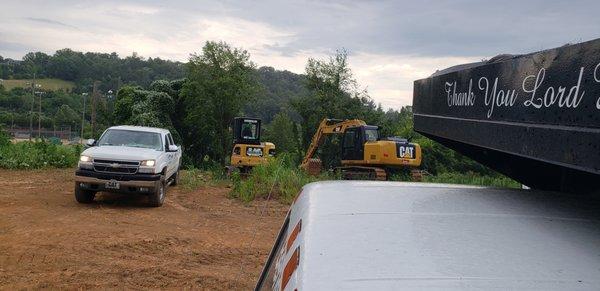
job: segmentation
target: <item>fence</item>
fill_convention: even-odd
[[[78,133],[72,132],[70,127],[63,128],[59,129],[52,129],[42,128],[38,132],[38,127],[31,130],[29,128],[17,127],[4,129],[15,139],[19,139],[42,138],[46,139],[53,138],[57,138],[65,142],[78,141],[79,137]]]

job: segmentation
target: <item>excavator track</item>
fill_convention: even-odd
[[[337,169],[341,172],[343,179],[348,180],[370,180],[387,181],[387,175],[386,171],[382,168],[376,167],[352,166],[345,167],[338,167]]]

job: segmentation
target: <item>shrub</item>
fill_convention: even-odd
[[[276,158],[270,160],[269,163],[254,167],[247,177],[242,177],[237,172],[232,175],[233,188],[230,194],[233,197],[240,199],[245,202],[249,202],[257,198],[261,198],[266,199],[271,194],[271,199],[278,199],[282,202],[287,203],[291,203],[296,195],[305,184],[319,180],[328,179],[333,178],[325,174],[319,177],[310,176],[293,164],[290,157],[286,155],[281,155]]]
[[[3,129],[2,125],[0,125],[0,147],[7,146],[10,144],[10,137],[8,133]]]
[[[505,176],[499,175],[482,175],[471,172],[463,173],[450,172],[446,172],[435,176],[428,176],[424,177],[424,181],[427,182],[441,183],[460,184],[477,185],[484,186],[503,187],[516,188],[520,188],[520,184],[518,182],[511,179]]]
[[[27,141],[13,144],[10,143],[0,147],[0,168],[15,169],[28,169],[51,168],[66,168],[75,166],[77,162],[82,149],[81,145],[71,146],[66,146],[53,144],[42,141],[31,142]]]
[[[181,185],[183,189],[187,191],[191,191],[204,186],[215,186],[219,185],[223,183],[227,183],[230,181],[225,180],[223,175],[223,171],[214,169],[203,170],[195,168],[188,168],[190,169],[180,171],[181,177]]]

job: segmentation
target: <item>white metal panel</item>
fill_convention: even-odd
[[[289,233],[297,221],[302,218],[302,235],[296,245],[301,248],[300,264],[286,290],[395,290],[401,289],[430,290],[468,289],[591,290],[600,288],[600,202],[594,199],[546,192],[414,183],[337,181],[313,183],[306,186],[299,200],[292,206]]]

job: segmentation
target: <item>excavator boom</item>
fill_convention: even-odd
[[[308,165],[311,159],[322,142],[323,136],[327,134],[343,134],[348,127],[360,126],[367,125],[364,121],[356,119],[347,120],[331,119],[326,119],[322,120],[317,130],[313,136],[311,143],[301,164],[301,168],[306,169],[308,168]]]

